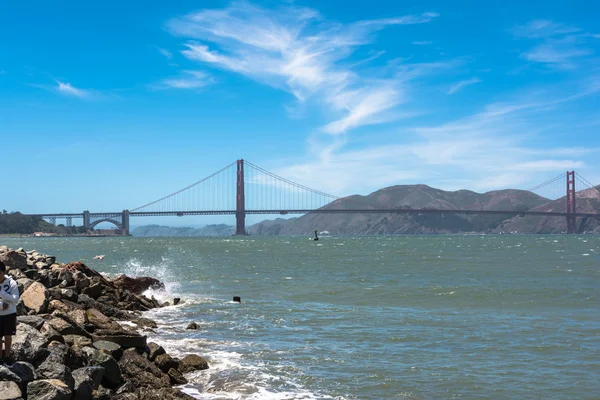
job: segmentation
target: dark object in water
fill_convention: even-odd
[[[318,233],[316,229],[314,232],[315,235],[313,239],[314,241],[318,241],[319,240],[318,235]]]
[[[241,297],[237,296],[234,296],[233,299],[234,303],[235,302],[241,303]]]
[[[175,305],[180,304],[178,303],[182,300],[179,298],[174,298],[173,300],[173,304]]]

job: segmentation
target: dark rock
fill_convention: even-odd
[[[82,352],[86,358],[89,366],[102,366],[105,370],[103,384],[110,388],[115,388],[119,386],[122,381],[122,374],[118,363],[113,357],[98,350],[92,347],[87,346],[82,348]]]
[[[27,269],[29,270],[25,270],[24,273],[27,277],[28,278],[33,280],[37,280],[39,276],[39,272],[38,269]]]
[[[169,355],[165,353],[165,354],[158,355],[154,361],[154,362],[161,370],[162,371],[166,373],[172,368],[178,369],[178,363]]]
[[[62,364],[56,363],[50,361],[46,361],[41,364],[37,367],[37,372],[40,377],[44,379],[57,379],[68,385],[67,386],[71,389],[73,389],[75,383],[70,369],[66,366]]]
[[[179,298],[174,298],[173,300],[173,304],[176,305],[180,303],[181,299]]]
[[[78,295],[74,290],[64,288],[66,289],[60,289],[61,297],[61,299],[65,299],[73,302],[77,302],[78,296]]]
[[[101,386],[97,389],[99,390],[94,391],[92,396],[92,400],[112,400],[114,395],[113,391],[109,389],[102,386]]]
[[[0,381],[5,381],[20,382],[21,378],[7,367],[2,365],[0,365]]]
[[[187,355],[180,361],[178,369],[183,373],[199,370],[204,370],[209,368],[207,361],[203,358],[194,354],[190,354],[192,355]]]
[[[42,400],[70,400],[72,396],[72,390],[63,382],[56,379],[52,379],[48,380],[38,380],[31,382],[27,385],[27,394],[29,399]]]
[[[19,379],[17,382],[24,385],[22,389],[25,389],[27,383],[28,383],[39,378],[35,370],[33,365],[27,362],[18,361],[20,362],[16,362],[9,368],[11,372],[19,377]]]
[[[163,347],[153,342],[149,342],[151,343],[148,343],[149,355],[149,360],[151,361],[155,361],[156,357],[162,354],[166,353]]]
[[[56,341],[60,342],[64,342],[63,336],[57,331],[54,328],[50,323],[46,322],[45,322],[40,330],[40,334],[41,332],[46,338],[48,342]]]
[[[99,298],[102,295],[103,287],[101,284],[97,283],[85,288],[81,291],[81,293],[86,295],[95,300]]]
[[[17,361],[34,362],[44,357],[48,354],[48,350],[45,347],[48,341],[41,333],[31,326],[24,324],[18,324],[16,334],[13,338],[12,346],[11,347],[13,354]]]
[[[171,383],[171,384],[176,385],[187,384],[188,380],[183,376],[183,374],[176,369],[175,368],[171,368],[167,373],[170,379]]]
[[[40,330],[45,321],[43,318],[36,315],[32,316],[18,316],[16,321],[20,324],[25,324],[30,326],[36,329],[36,330]]]
[[[0,259],[8,268],[12,269],[27,270],[27,260],[26,256],[17,252],[13,250],[10,250],[4,253],[0,253]]]
[[[170,378],[165,374],[155,365],[151,362],[138,354],[134,351],[125,351],[119,363],[123,376],[126,381],[132,382],[134,386],[139,388],[144,386],[155,389],[170,387]]]
[[[115,279],[112,283],[119,288],[133,292],[131,293],[141,294],[150,288],[155,289],[164,289],[164,284],[158,280],[154,278],[148,277],[139,277],[133,278],[125,275],[122,275]]]
[[[0,381],[0,400],[22,400],[22,392],[18,385],[14,382],[10,381]]]
[[[125,349],[135,347],[141,348],[145,348],[147,344],[147,340],[146,336],[142,336],[133,332],[122,331],[118,331],[96,330],[93,335],[93,341],[109,341],[115,343],[119,345]]]
[[[77,369],[72,372],[74,380],[74,400],[86,400],[92,398],[93,391],[97,390],[105,372],[104,368],[99,366],[93,366],[91,367],[86,367]]]
[[[68,365],[69,353],[72,352],[70,346],[60,341],[52,341],[47,348],[49,352],[48,357],[47,355],[46,361],[48,361]]]
[[[118,395],[126,393],[131,393],[135,392],[136,388],[133,384],[132,382],[125,382],[116,392],[117,396]]]
[[[172,388],[168,388],[152,389],[143,387],[138,389],[135,393],[137,394],[139,400],[154,400],[158,399],[163,400],[193,400],[194,398],[184,393],[177,389]]]
[[[22,278],[16,278],[13,276],[14,279],[16,279],[19,289],[19,291],[20,295],[24,293],[24,291],[28,289],[28,288],[36,281],[29,278],[24,277]]]
[[[145,318],[141,317],[143,318],[138,318],[132,321],[133,322],[140,327],[144,328],[142,327],[156,328],[158,327],[155,321],[151,320],[152,319]]]
[[[196,322],[192,322],[188,324],[186,328],[187,329],[191,330],[195,330],[199,329],[199,325]]]
[[[123,348],[119,345],[113,342],[105,341],[97,341],[93,343],[94,347],[102,352],[111,356],[117,360],[119,360],[123,353]]]

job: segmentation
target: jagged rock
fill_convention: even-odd
[[[48,342],[56,341],[60,342],[64,340],[63,336],[49,323],[45,322],[41,328],[40,331],[46,338]]]
[[[5,381],[20,382],[20,377],[13,372],[7,367],[2,365],[0,365],[0,381]]]
[[[42,358],[48,354],[48,351],[45,347],[48,341],[41,333],[31,326],[24,324],[18,324],[16,335],[14,336],[11,348],[14,356],[19,361],[34,362]]]
[[[113,342],[105,341],[97,341],[93,343],[94,347],[104,353],[110,355],[117,360],[119,360],[123,353],[123,348],[119,345]]]
[[[48,312],[52,313],[55,311],[60,311],[66,313],[70,312],[70,309],[66,304],[59,300],[53,299],[54,300],[50,300],[48,307]]]
[[[38,314],[45,313],[47,309],[49,301],[50,296],[48,291],[42,283],[38,282],[33,282],[29,287],[21,296],[21,300],[27,309],[33,311]]]
[[[154,321],[150,319],[141,317],[142,318],[138,318],[132,321],[133,322],[139,327],[143,327],[156,328],[158,327],[155,321]]]
[[[90,281],[88,277],[86,276],[81,272],[77,272],[73,274],[73,277],[75,284],[76,289],[79,294],[82,290],[87,287],[90,286]]]
[[[90,367],[86,367],[77,369],[72,372],[72,375],[74,379],[74,400],[87,400],[91,398],[93,391],[97,390],[104,375],[105,369],[99,366],[94,366]]]
[[[199,329],[199,325],[196,322],[192,322],[188,324],[186,328],[187,329],[191,330],[195,330]]]
[[[10,381],[0,381],[0,400],[17,400],[22,399],[22,392],[18,385],[14,382]]]
[[[174,359],[169,355],[165,353],[165,354],[158,355],[154,361],[154,363],[165,373],[166,373],[172,368],[178,369],[178,364],[176,360]]]
[[[93,392],[92,396],[92,400],[112,400],[113,398],[113,391],[109,389],[102,386],[100,386],[97,390]]]
[[[14,381],[17,383],[22,391],[25,392],[28,383],[34,380],[38,377],[33,365],[29,363],[25,362],[16,362],[10,367],[0,367],[0,371],[3,368],[7,368],[11,373],[12,375],[18,377]],[[8,379],[0,378],[0,380],[14,380],[12,379]]]
[[[170,387],[170,378],[165,374],[155,365],[151,362],[138,354],[134,351],[125,351],[119,362],[124,379],[133,383],[137,388],[145,386],[155,389]]]
[[[16,280],[23,279],[27,278],[27,275],[22,271],[18,269],[11,269],[7,267],[7,271],[9,275],[10,275]]]
[[[89,338],[84,336],[78,335],[64,335],[64,337],[65,343],[71,346],[83,347],[92,345],[92,340]]]
[[[75,309],[69,313],[74,322],[76,322],[78,325],[83,326],[87,323],[89,322],[87,318],[87,316],[85,310],[81,309]]]
[[[57,379],[63,382],[71,389],[73,389],[75,383],[70,369],[65,365],[49,361],[46,361],[38,366],[37,371],[38,375],[44,379]]]
[[[180,361],[178,369],[183,373],[191,372],[198,370],[204,370],[209,368],[207,361],[203,358],[199,356],[194,354],[189,354],[191,355],[187,355]]]
[[[8,268],[12,269],[27,270],[27,258],[22,254],[16,251],[9,250],[9,251],[0,254],[0,259]]]
[[[134,347],[141,348],[145,348],[147,345],[147,340],[146,336],[142,336],[135,332],[127,331],[119,329],[120,330],[96,330],[93,335],[94,342],[99,341],[107,341],[115,343],[119,345],[125,349]]]
[[[174,368],[170,368],[167,373],[170,379],[171,383],[171,384],[176,385],[187,384],[188,380],[183,376],[183,374],[176,369]]]
[[[105,370],[103,384],[110,388],[115,388],[119,386],[122,381],[122,374],[118,363],[113,357],[100,351],[95,348],[88,346],[82,348],[82,352],[87,360],[89,366],[102,366]]]
[[[156,357],[162,354],[165,354],[166,352],[163,347],[153,342],[149,342],[151,343],[148,343],[149,355],[148,359],[151,361],[155,361]]]
[[[150,288],[155,289],[164,289],[164,284],[158,280],[154,278],[150,277],[137,277],[133,278],[125,275],[121,275],[113,281],[113,285],[122,289],[131,291],[132,293],[141,294]]]
[[[176,305],[180,303],[181,299],[182,298],[174,298],[173,301],[173,305]]]
[[[60,363],[69,366],[68,361],[70,353],[72,352],[70,346],[62,342],[58,341],[52,341],[47,347],[49,354],[46,359],[46,361]]]
[[[134,394],[132,393],[135,392],[136,388],[133,384],[132,382],[126,381],[122,386],[117,389],[116,394],[118,395],[128,393]],[[136,399],[137,400],[137,396]]]
[[[18,323],[28,325],[36,329],[36,330],[40,330],[40,329],[45,322],[45,320],[41,317],[34,315],[32,316],[18,316],[17,319]]]
[[[87,320],[92,324],[99,328],[106,329],[119,329],[120,326],[98,310],[94,308],[90,308],[85,312]]]
[[[101,284],[97,283],[85,288],[81,291],[81,293],[86,295],[95,300],[99,298],[102,295],[103,287]]]
[[[38,380],[31,382],[27,385],[27,390],[28,398],[38,400],[71,400],[72,392],[70,388],[62,381],[55,379],[51,379],[47,380]]]

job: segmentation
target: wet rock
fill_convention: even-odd
[[[188,324],[186,328],[187,329],[191,330],[195,330],[199,329],[199,325],[196,322],[192,322]]]
[[[131,322],[134,322],[138,327],[145,328],[145,327],[152,328],[156,328],[158,327],[155,321],[154,321],[150,319],[141,317],[136,319]]]
[[[158,355],[154,361],[154,362],[158,368],[162,371],[166,373],[171,369],[173,368],[177,369],[178,367],[178,362],[169,355],[165,353],[165,354]]]
[[[173,304],[176,305],[180,303],[181,299],[179,298],[174,298],[173,300]]]
[[[203,358],[194,354],[190,354],[192,355],[187,355],[180,361],[178,369],[183,373],[191,372],[198,370],[204,370],[209,368],[207,361]]]
[[[158,367],[148,360],[138,354],[134,351],[125,351],[119,363],[124,379],[130,382],[132,382],[135,387],[147,387],[157,389],[170,387],[170,378],[161,371]]]
[[[48,291],[44,285],[38,282],[33,282],[29,287],[21,296],[21,300],[27,309],[33,311],[37,314],[45,313],[47,309],[49,301],[50,296]]]
[[[10,381],[0,381],[0,400],[17,400],[22,399],[22,392],[18,385],[14,382]]]
[[[12,346],[11,347],[14,357],[19,361],[34,362],[44,357],[48,354],[48,350],[45,347],[48,341],[41,333],[31,326],[24,324],[18,324],[16,334],[13,338]]]
[[[167,373],[170,379],[172,385],[178,385],[187,384],[188,380],[183,376],[183,374],[176,369],[174,368],[170,368]]]
[[[124,275],[120,275],[117,279],[113,280],[113,284],[117,287],[124,290],[128,290],[132,292],[132,293],[141,294],[150,288],[155,289],[164,289],[164,284],[158,280],[154,278],[150,277],[138,277],[134,278]]]
[[[139,400],[154,400],[158,399],[165,400],[193,400],[194,398],[184,393],[177,389],[171,388],[152,389],[143,387],[138,389],[135,393],[137,394]]]
[[[72,390],[63,382],[56,379],[51,379],[47,380],[38,380],[31,382],[27,385],[27,390],[28,398],[38,400],[70,400],[72,396]]]
[[[20,324],[25,324],[30,326],[36,329],[37,330],[39,330],[45,322],[45,320],[41,317],[34,315],[30,316],[18,316],[16,321]]]
[[[149,342],[148,345],[149,353],[149,357],[148,357],[150,361],[155,361],[156,357],[160,355],[165,354],[166,352],[163,347],[153,342]]]

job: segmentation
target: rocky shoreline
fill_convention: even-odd
[[[123,275],[111,281],[80,262],[57,263],[55,257],[21,249],[14,250],[0,245],[0,260],[6,264],[9,275],[17,281],[21,297],[17,309],[17,331],[10,350],[15,363],[0,366],[0,400],[82,400],[86,399],[107,400],[194,399],[173,386],[187,383],[185,373],[209,368],[207,361],[199,355],[190,354],[180,359],[172,357],[158,344],[147,341],[142,332],[157,328],[156,322],[141,315],[143,311],[171,305],[141,295],[147,288],[159,288],[163,284],[154,278],[131,278]]]

